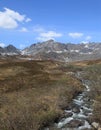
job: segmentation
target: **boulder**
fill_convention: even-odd
[[[74,119],[76,120],[72,120],[68,123],[68,127],[77,128],[84,125],[85,122],[80,120],[78,120]]]
[[[71,112],[67,112],[63,113],[60,117],[57,122],[59,122],[60,120],[64,120],[63,121],[67,118],[72,116],[74,114]]]
[[[100,128],[99,127],[99,123],[95,122],[94,121],[91,125],[96,129]]]
[[[81,130],[93,130],[95,129],[84,128],[84,129]]]
[[[75,113],[79,113],[80,112],[80,108],[76,106],[77,107],[75,107],[71,110]]]
[[[73,114],[72,112],[66,112],[64,115],[65,118],[71,117]]]

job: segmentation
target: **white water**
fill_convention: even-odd
[[[63,127],[65,127],[65,125],[69,123],[71,120],[76,119],[81,120],[85,122],[84,125],[77,128],[73,128],[76,130],[81,130],[85,128],[86,128],[90,129],[91,127],[87,120],[87,117],[88,119],[90,114],[91,116],[93,109],[91,108],[85,107],[88,106],[90,107],[88,103],[88,101],[87,103],[84,99],[85,94],[89,91],[90,91],[90,89],[88,85],[85,85],[86,89],[83,93],[78,95],[74,100],[73,98],[73,103],[77,106],[79,106],[80,110],[79,108],[80,112],[78,113],[73,112],[72,110],[67,111],[65,109],[65,112],[71,112],[72,111],[72,113],[74,114],[72,116],[67,118],[61,122],[61,121],[57,124],[57,128],[62,128],[61,130],[63,130],[62,126]],[[87,115],[84,113],[85,111],[87,114]],[[68,130],[70,129],[72,128],[68,128]]]
[[[66,118],[62,123],[61,121],[57,124],[57,128],[62,128],[64,125],[68,123],[72,120],[73,120],[73,117],[68,117],[70,118]]]

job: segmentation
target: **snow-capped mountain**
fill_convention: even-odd
[[[86,60],[100,58],[101,58],[101,43],[90,43],[82,44],[84,43],[78,44],[77,44],[65,43],[67,44],[56,42],[54,40],[50,40],[45,42],[34,44],[33,44],[29,47],[24,49],[22,52],[23,55],[29,55],[33,56],[34,59],[50,59],[64,61],[69,61]]]
[[[3,55],[19,55],[26,56],[30,57],[35,60],[50,60],[48,59],[55,60],[68,62],[71,61],[75,61],[86,60],[97,59],[101,58],[101,43],[88,43],[84,44],[84,43],[79,44],[65,43],[66,44],[58,42],[57,42],[53,40],[47,40],[49,41],[44,41],[46,42],[32,44],[32,45],[26,48],[21,51],[14,47],[15,46],[10,45],[4,48],[0,47],[0,54]]]

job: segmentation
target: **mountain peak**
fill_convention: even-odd
[[[56,42],[52,39],[48,40],[43,43],[54,43]]]
[[[4,48],[17,48],[15,47],[14,46],[10,44],[6,47]]]
[[[10,44],[9,46],[8,44],[8,46],[4,48],[5,53],[20,53],[20,51],[14,46]]]

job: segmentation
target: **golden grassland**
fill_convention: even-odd
[[[49,125],[59,118],[63,113],[63,109],[67,108],[69,104],[74,97],[74,96],[80,92],[84,89],[81,83],[71,72],[83,71],[84,72],[83,78],[91,81],[91,91],[89,95],[95,101],[93,105],[94,106],[94,110],[92,120],[99,121],[97,122],[101,123],[101,60],[86,61],[82,62],[76,62],[67,64],[61,63],[63,62],[47,61],[33,61],[17,60],[13,58],[13,61],[11,57],[11,59],[5,60],[0,60],[0,130],[39,130],[43,127]]]
[[[74,66],[58,62],[50,61],[18,61],[10,59],[11,60],[0,60],[0,130],[38,130],[42,128],[43,126],[48,125],[56,120],[62,115],[63,111],[63,109],[67,107],[75,95],[83,90],[83,87],[79,80],[74,77],[76,76],[71,75],[71,71],[75,72],[81,69],[80,67],[74,67]]]

